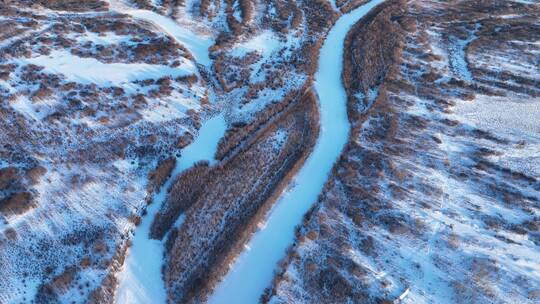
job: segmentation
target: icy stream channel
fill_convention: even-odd
[[[127,257],[119,277],[119,286],[117,290],[116,299],[116,304],[161,303],[166,303],[166,295],[165,288],[161,273],[161,267],[163,263],[164,241],[151,239],[149,235],[151,222],[166,198],[167,191],[178,174],[191,167],[197,162],[203,160],[209,160],[211,164],[215,163],[214,155],[220,138],[224,135],[226,128],[225,120],[223,115],[218,115],[206,121],[202,126],[196,139],[182,151],[181,157],[177,158],[177,163],[169,179],[154,198],[154,202],[148,207],[147,212],[139,226],[135,230],[132,245],[128,250]]]
[[[319,97],[320,125],[321,129],[318,140],[312,153],[291,184],[281,195],[276,204],[272,209],[261,230],[257,231],[236,260],[227,274],[210,297],[209,303],[221,304],[230,303],[241,304],[246,303],[250,304],[257,303],[265,288],[269,286],[278,262],[284,256],[286,248],[293,242],[295,226],[301,223],[303,216],[316,200],[335,162],[339,156],[347,141],[350,128],[347,116],[346,103],[346,93],[341,82],[342,64],[344,40],[351,27],[375,6],[385,0],[374,0],[341,17],[330,31],[321,50],[319,61],[319,69],[315,77],[315,88]]]
[[[122,269],[118,276],[119,280],[119,286],[116,292],[116,304],[166,303],[166,292],[161,273],[161,268],[163,263],[164,245],[163,241],[150,239],[149,235],[151,223],[162,204],[166,200],[167,191],[178,174],[194,165],[197,161],[208,160],[211,164],[215,163],[214,155],[219,141],[224,135],[226,128],[226,124],[223,113],[206,121],[202,126],[196,139],[182,151],[181,157],[176,159],[176,165],[170,177],[155,197],[140,225],[136,228],[132,242],[132,246],[128,249],[127,256]],[[209,68],[212,62],[208,54],[208,49],[213,43],[213,37],[196,33],[187,26],[178,24],[174,20],[147,10],[137,10],[129,8],[121,1],[110,1],[111,7],[134,17],[151,23],[164,32],[171,36],[179,43],[187,48],[193,55],[197,63]],[[175,225],[181,225],[183,217],[181,216]]]

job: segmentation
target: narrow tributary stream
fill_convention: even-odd
[[[149,235],[151,223],[166,198],[168,190],[178,174],[191,167],[196,163],[203,160],[208,160],[211,164],[215,162],[214,157],[219,141],[224,135],[226,128],[225,117],[221,114],[204,122],[195,140],[183,150],[170,177],[153,200],[152,204],[148,206],[147,213],[143,218],[141,224],[135,229],[131,247],[127,250],[127,256],[121,271],[118,275],[119,283],[115,296],[117,304],[139,304],[155,303],[160,304],[166,302],[166,292],[161,272],[164,253],[164,241],[151,239]],[[187,48],[194,57],[197,63],[209,68],[211,63],[208,53],[208,49],[214,42],[212,37],[198,34],[192,31],[189,27],[180,25],[169,18],[147,10],[136,10],[125,7],[116,2],[112,1],[113,7],[119,7],[122,13],[126,13],[137,19],[152,23],[161,31],[171,36],[179,43]]]
[[[147,212],[140,225],[136,228],[132,242],[132,246],[128,249],[127,256],[122,269],[118,276],[119,280],[119,286],[116,292],[116,303],[125,304],[166,303],[166,294],[161,272],[161,268],[163,264],[164,248],[164,241],[151,239],[149,234],[152,221],[167,196],[167,192],[176,176],[196,163],[203,160],[208,160],[211,164],[215,163],[214,155],[219,141],[225,132],[226,126],[224,115],[218,115],[206,121],[202,126],[196,139],[182,151],[182,155],[178,159],[171,176],[163,186],[160,191],[154,198],[154,202],[148,207]]]
[[[228,273],[223,279],[209,299],[209,303],[222,304],[230,303],[241,304],[249,304],[258,303],[259,299],[265,288],[270,285],[274,272],[280,259],[284,257],[286,249],[294,241],[294,232],[296,225],[301,224],[302,218],[316,200],[324,185],[333,166],[348,140],[350,125],[348,121],[346,104],[347,96],[341,80],[344,42],[347,34],[352,26],[375,6],[385,0],[374,0],[340,17],[329,33],[320,52],[318,71],[315,76],[315,88],[319,98],[320,124],[320,134],[313,151],[301,169],[288,188],[283,192],[259,231],[255,233],[245,248],[232,265]]]

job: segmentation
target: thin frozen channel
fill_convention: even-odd
[[[225,133],[226,125],[223,113],[206,121],[202,126],[196,139],[182,151],[181,157],[177,159],[176,165],[171,176],[163,186],[160,191],[154,198],[154,202],[148,207],[147,212],[139,226],[135,230],[132,245],[128,250],[126,259],[122,270],[119,275],[119,285],[116,295],[116,304],[133,304],[166,303],[166,292],[161,273],[161,267],[163,263],[164,243],[158,240],[150,239],[149,234],[152,221],[166,197],[167,191],[178,174],[191,167],[197,162],[203,160],[209,160],[211,164],[215,162],[214,156],[219,140]]]
[[[238,257],[227,274],[209,299],[209,303],[220,304],[232,303],[239,304],[248,304],[257,303],[265,288],[269,286],[278,262],[284,256],[286,248],[293,242],[295,226],[301,223],[303,216],[316,200],[335,162],[339,156],[347,141],[350,128],[347,116],[346,103],[346,95],[341,80],[344,39],[352,26],[375,6],[385,0],[374,0],[341,17],[330,31],[322,48],[319,59],[319,69],[315,76],[315,88],[319,96],[320,124],[321,128],[318,140],[313,151],[302,168],[289,187],[281,196],[276,204],[272,209],[262,229],[255,233],[246,248]]]

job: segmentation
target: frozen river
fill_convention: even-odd
[[[236,260],[227,274],[210,297],[209,302],[216,304],[234,303],[239,304],[248,304],[257,303],[265,288],[270,286],[277,264],[284,256],[287,247],[293,242],[295,227],[302,222],[302,218],[316,200],[322,189],[334,164],[338,158],[348,139],[350,128],[347,116],[346,102],[347,98],[341,79],[344,41],[347,34],[353,25],[376,5],[381,3],[385,0],[374,0],[341,17],[336,23],[329,33],[320,52],[319,69],[315,76],[315,88],[319,98],[320,124],[320,133],[314,150],[290,185],[281,195],[276,204],[272,209],[261,230],[257,231]]]

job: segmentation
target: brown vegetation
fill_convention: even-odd
[[[282,115],[288,111],[290,107],[301,100],[302,100],[303,96],[309,88],[303,88],[299,91],[294,91],[287,94],[281,102],[271,104],[262,111],[258,112],[250,124],[234,125],[232,129],[228,131],[220,141],[216,153],[216,159],[223,160],[230,156],[238,152],[237,150],[242,148],[249,137],[250,138],[257,139],[257,137],[252,135],[262,131],[263,131],[271,124]],[[248,141],[247,146],[251,145]]]
[[[0,190],[3,190],[8,188],[15,182],[16,182],[19,177],[19,170],[15,167],[8,167],[0,169]]]
[[[176,164],[176,158],[170,157],[159,163],[155,170],[151,171],[148,176],[148,192],[151,193],[157,192],[170,176]]]
[[[200,168],[194,169],[207,173],[199,176],[205,179],[204,188],[194,194],[191,187],[198,186],[186,184],[177,187],[194,199],[186,211],[186,218],[181,230],[174,233],[168,241],[167,264],[165,270],[165,275],[170,301],[199,301],[213,285],[226,271],[228,263],[241,249],[242,245],[256,228],[256,223],[271,205],[273,201],[296,171],[307,155],[316,138],[314,119],[316,104],[313,94],[309,94],[303,98],[281,118],[266,127],[266,131],[255,135],[255,139],[240,152],[223,161],[217,166],[206,172]],[[275,150],[270,148],[272,136],[277,128],[285,128],[289,134],[282,148]],[[184,182],[188,179],[201,180],[192,173],[178,178]],[[184,197],[171,198],[183,205]]]
[[[109,270],[107,275],[102,281],[99,287],[92,291],[89,298],[88,303],[92,304],[113,303],[115,298],[114,297],[118,283],[118,279],[116,275],[119,271],[124,263],[129,242],[125,241],[115,249],[115,254],[109,264]]]
[[[368,0],[336,0],[336,5],[340,10],[343,13],[347,13],[364,4],[368,2]]]
[[[364,96],[363,105],[364,109],[369,107],[369,90],[378,88],[385,77],[394,77],[398,70],[389,68],[400,59],[401,49],[400,45],[403,41],[404,32],[400,26],[395,20],[401,21],[406,19],[398,17],[402,12],[400,8],[404,4],[397,1],[388,1],[373,10],[355,25],[348,35],[344,46],[343,82],[348,94],[348,110],[349,120],[356,124],[360,117],[357,105],[358,101],[354,94],[360,91]]]
[[[0,212],[6,215],[15,214],[19,215],[24,213],[28,211],[36,206],[33,200],[33,195],[29,192],[19,192],[11,195],[1,200],[0,201]]]
[[[106,1],[96,0],[87,0],[83,1],[73,0],[39,0],[35,1],[29,0],[15,0],[12,2],[18,2],[25,3],[22,5],[34,5],[38,4],[43,6],[49,9],[63,11],[83,12],[86,11],[103,11],[108,9],[108,4]]]
[[[142,61],[171,66],[181,63],[186,51],[166,35],[147,24],[142,24],[126,15],[111,12],[80,14],[44,10],[43,6],[59,10],[80,11],[90,9],[95,1],[14,1],[0,3],[0,35],[2,42],[0,53],[0,105],[0,216],[4,228],[0,233],[0,267],[2,275],[0,282],[0,301],[55,303],[65,300],[66,295],[80,295],[80,302],[112,303],[116,280],[113,275],[124,261],[110,260],[114,254],[126,251],[117,245],[125,243],[125,229],[138,224],[141,218],[132,212],[133,207],[143,208],[144,202],[136,201],[147,190],[140,186],[140,177],[149,174],[148,188],[158,189],[169,174],[174,162],[166,160],[154,169],[156,161],[181,153],[176,146],[179,134],[195,131],[195,120],[189,117],[160,122],[141,121],[137,110],[155,105],[157,100],[145,94],[126,96],[125,87],[106,87],[92,81],[70,80],[65,76],[39,66],[24,63],[23,57],[34,57],[58,50],[70,52],[82,57],[91,57],[106,63]],[[193,76],[175,80],[169,77],[154,79],[151,85],[162,95],[168,95],[172,90],[198,85],[199,79]],[[113,34],[126,38],[116,44],[102,46],[100,41],[82,42],[98,35]],[[35,299],[31,298],[26,288],[13,288],[14,284],[28,284],[35,281],[40,285]],[[88,188],[95,185],[110,192],[86,196]],[[118,159],[134,165],[130,169],[116,165]],[[121,124],[127,120],[141,122],[136,124]],[[22,101],[29,107],[22,109],[17,107]],[[49,228],[38,230],[36,225]],[[101,288],[91,292],[99,284]],[[102,126],[95,121],[107,123]],[[106,203],[101,200],[109,196]]]
[[[204,192],[208,190],[208,185],[212,176],[212,168],[209,168],[207,163],[200,163],[187,170],[177,177],[168,193],[167,199],[160,211],[156,215],[153,220],[150,234],[152,238],[159,239],[163,238],[167,231],[169,231],[176,220],[182,213],[189,209]]]
[[[511,143],[497,134],[468,126],[459,121],[447,119],[446,113],[451,113],[454,99],[469,100],[490,90],[477,84],[471,85],[459,79],[442,80],[440,67],[444,55],[433,55],[430,44],[435,42],[433,31],[444,37],[453,35],[467,40],[478,21],[481,25],[475,35],[479,37],[472,44],[486,52],[482,45],[491,39],[482,40],[482,36],[501,30],[486,29],[492,18],[482,19],[478,17],[501,3],[490,1],[461,1],[425,7],[423,2],[388,1],[369,13],[348,35],[345,51],[343,80],[349,97],[348,103],[349,117],[353,128],[349,142],[315,206],[308,212],[302,225],[297,231],[297,240],[282,263],[281,271],[275,276],[273,286],[262,298],[263,303],[274,297],[275,302],[315,301],[323,303],[386,303],[395,300],[386,296],[392,288],[386,279],[375,277],[367,267],[350,259],[349,250],[367,257],[383,271],[400,269],[398,264],[415,260],[403,257],[395,263],[387,257],[399,257],[404,247],[423,248],[426,236],[433,227],[426,220],[409,211],[420,207],[429,214],[433,210],[451,213],[449,217],[463,222],[482,218],[486,233],[510,246],[524,245],[495,233],[500,230],[525,235],[537,230],[519,229],[500,216],[484,214],[490,212],[475,210],[473,216],[459,212],[460,208],[479,208],[470,202],[462,202],[463,197],[452,198],[453,193],[429,178],[432,169],[467,187],[473,194],[489,198],[489,204],[495,204],[500,208],[511,208],[530,220],[530,210],[522,209],[517,202],[539,202],[538,196],[525,194],[529,185],[539,182],[488,160],[496,152],[484,147],[486,141],[503,148]],[[487,246],[469,235],[459,236],[447,225],[448,232],[438,231],[449,246],[430,255],[439,271],[468,278],[465,283],[453,282],[457,301],[507,301],[489,287],[498,285],[503,272],[501,265],[489,260],[478,261],[472,256],[463,256],[459,262],[443,254],[447,250],[460,254],[460,242],[474,242],[476,246]],[[470,151],[452,153],[439,147],[444,142],[458,142]],[[418,115],[408,111],[411,106],[419,106],[416,97],[426,106],[428,114]],[[391,274],[393,282],[407,282],[413,278],[397,274]],[[509,25],[505,30],[525,40],[531,35],[519,34],[519,25],[514,32]],[[367,104],[368,89],[378,88],[378,95]],[[534,96],[527,80],[522,82],[527,89],[518,91]],[[332,282],[343,280],[340,290],[333,290]],[[534,287],[513,286],[528,292],[534,292]],[[504,275],[520,278],[506,267]],[[354,95],[360,92],[367,97],[360,101]],[[510,91],[515,90],[497,84],[498,88]],[[473,69],[474,79],[478,79],[479,72]],[[502,72],[490,77],[504,77]],[[294,272],[294,278],[288,275],[287,270]],[[500,8],[512,11],[517,7]],[[376,288],[377,293],[365,292]]]
[[[45,167],[41,166],[35,166],[35,167],[27,171],[26,175],[31,184],[33,185],[38,183],[40,178],[47,172],[47,169]]]

